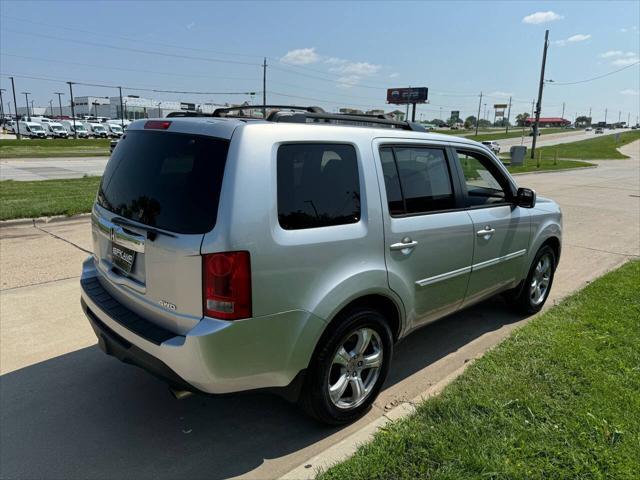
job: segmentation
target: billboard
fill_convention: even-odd
[[[494,104],[494,109],[499,110],[503,110],[507,108],[508,106],[508,104]]]
[[[427,103],[428,95],[428,87],[411,87],[409,88],[391,88],[387,90],[387,102],[391,104],[398,104]]]
[[[450,118],[453,123],[456,123],[460,118],[460,111],[451,111],[451,115]]]

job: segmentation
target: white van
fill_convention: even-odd
[[[54,138],[68,138],[69,134],[63,125],[57,122],[49,122],[42,124],[45,129],[48,136]]]
[[[106,127],[109,132],[109,136],[113,138],[120,138],[123,134],[124,133],[121,125],[113,123],[108,122],[101,124]]]
[[[89,138],[89,132],[84,124],[79,120],[75,120],[75,133],[78,138]],[[60,122],[70,135],[74,135],[74,120],[63,120]]]
[[[46,138],[47,136],[46,131],[41,123],[25,121],[20,121],[19,125],[20,129],[20,134],[25,137],[36,138]]]
[[[110,132],[107,127],[103,124],[99,123],[89,123],[88,126],[90,130],[92,136],[96,138],[107,138],[110,136]]]

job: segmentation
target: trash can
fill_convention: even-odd
[[[524,165],[524,161],[526,154],[527,150],[527,146],[512,146],[510,149],[510,158],[512,166],[519,166]]]

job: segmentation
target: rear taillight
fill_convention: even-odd
[[[216,318],[228,320],[233,320],[251,317],[252,311],[251,276],[250,254],[246,251],[209,254],[203,256],[203,284],[204,306],[205,315]]]
[[[160,129],[165,130],[169,128],[171,124],[171,121],[166,121],[150,120],[145,123],[144,128],[145,129]]]

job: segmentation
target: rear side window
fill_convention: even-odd
[[[209,232],[215,224],[222,181],[229,141],[209,137],[163,132],[130,131],[120,141],[108,163],[99,190],[97,200],[98,204],[117,215],[152,226],[181,234],[197,234]]]
[[[418,214],[455,208],[455,198],[448,163],[443,149],[423,147],[386,147],[381,149],[380,153],[390,215]]]
[[[277,157],[277,173],[278,217],[281,228],[289,230],[313,228],[355,223],[359,221],[361,216],[359,176],[356,152],[354,146],[339,144],[292,144],[279,146]]]

